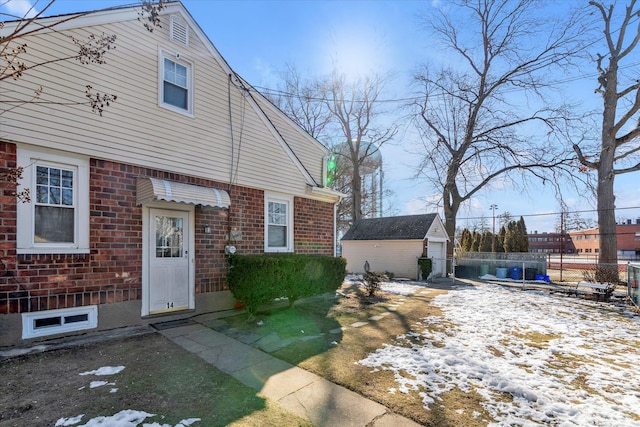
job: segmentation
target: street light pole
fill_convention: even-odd
[[[493,227],[492,232],[495,236],[495,212],[498,207],[496,204],[492,204],[490,207],[490,208],[492,211],[493,223]]]

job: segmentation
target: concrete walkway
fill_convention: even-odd
[[[312,422],[318,426],[364,426],[373,427],[420,426],[411,420],[392,413],[385,407],[341,386],[337,385],[309,372],[276,358],[260,350],[215,331],[201,324],[191,324],[162,330],[158,332],[187,350],[197,355],[220,370],[232,376],[257,391],[261,395],[276,401],[288,410]]]

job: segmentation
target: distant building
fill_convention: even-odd
[[[549,233],[545,232],[541,233],[536,231],[528,234],[529,250],[530,253],[569,254],[576,254],[576,248],[573,243],[571,235],[564,233],[565,234],[553,232]]]
[[[616,225],[618,256],[619,259],[637,260],[640,259],[640,217],[634,223],[630,220]],[[576,254],[581,255],[598,255],[600,234],[598,228],[587,229],[569,232],[576,249]]]

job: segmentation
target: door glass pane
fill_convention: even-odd
[[[155,238],[156,246],[155,253],[157,258],[177,258],[183,256],[183,219],[181,218],[162,216],[155,216]]]

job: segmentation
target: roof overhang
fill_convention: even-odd
[[[318,187],[310,185],[307,185],[306,190],[306,194],[317,200],[334,203],[337,203],[343,198],[347,196],[345,194],[332,189],[327,187]]]
[[[137,178],[137,204],[140,205],[157,200],[214,207],[229,208],[230,204],[230,199],[229,195],[226,191],[217,189],[187,184],[154,178],[145,178]]]

